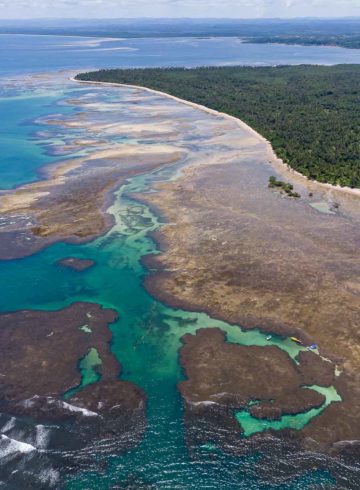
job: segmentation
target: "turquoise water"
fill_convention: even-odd
[[[81,380],[80,385],[76,387],[71,389],[63,395],[65,400],[72,396],[86,386],[97,382],[101,379],[101,375],[99,371],[102,364],[102,360],[97,350],[98,349],[91,347],[87,353],[79,362],[78,366],[81,376]],[[80,329],[86,333],[92,332],[90,331],[86,324]]]
[[[46,144],[52,142],[42,138],[41,142],[33,136],[35,132],[46,128],[37,119],[54,113],[58,110],[57,103],[59,99],[59,92],[51,94],[44,91],[40,94],[34,93],[24,94],[12,97],[0,97],[0,123],[1,145],[0,172],[0,189],[8,189],[26,183],[35,181],[39,179],[38,170],[43,166],[59,160],[58,156],[52,155],[47,151]],[[61,107],[63,115],[75,112],[74,107]]]
[[[20,98],[0,99],[0,110],[1,116],[0,120],[1,148],[2,153],[0,161],[0,188],[10,188],[21,183],[33,181],[37,179],[36,170],[39,166],[44,165],[49,162],[49,157],[45,155],[41,146],[33,144],[29,136],[38,128],[27,122],[30,115],[34,117],[43,115],[44,106],[48,105],[54,102],[55,98],[40,96],[31,96],[27,98],[23,97]]]

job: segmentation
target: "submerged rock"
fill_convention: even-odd
[[[57,263],[58,264],[65,267],[70,268],[76,271],[80,272],[88,269],[94,266],[95,265],[95,261],[90,259],[81,259],[73,257],[70,257],[59,260]]]

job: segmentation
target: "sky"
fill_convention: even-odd
[[[188,17],[203,18],[207,17],[250,18],[269,18],[280,17],[284,18],[299,17],[333,17],[360,16],[360,0],[0,0],[0,19],[8,19],[50,17],[110,18],[131,17]]]

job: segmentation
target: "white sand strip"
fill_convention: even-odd
[[[141,86],[108,82],[88,81],[78,80],[71,76],[70,80],[77,83],[99,85],[133,89],[145,91],[151,94],[163,96],[180,103],[205,112],[209,114],[227,119],[233,121],[242,129],[246,131],[266,146],[269,162],[274,168],[276,170],[284,174],[288,174],[289,178],[296,177],[301,179],[303,184],[309,183],[314,184],[325,190],[333,190],[345,194],[351,194],[355,196],[360,196],[360,189],[355,189],[348,187],[343,187],[326,183],[322,183],[314,180],[311,180],[284,163],[282,159],[278,158],[274,151],[270,142],[242,120],[233,116],[209,108],[205,106],[188,101],[171,95],[167,93]]]

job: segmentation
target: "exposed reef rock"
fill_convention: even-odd
[[[203,328],[197,331],[196,335],[186,334],[182,340],[184,345],[179,353],[186,380],[179,383],[179,390],[185,402],[185,419],[188,439],[197,444],[202,444],[209,440],[216,441],[226,450],[241,452],[255,444],[266,444],[268,435],[309,449],[314,448],[329,452],[351,452],[351,447],[358,448],[354,443],[350,448],[349,443],[338,441],[349,441],[350,431],[360,439],[360,428],[349,426],[349,415],[345,417],[345,409],[350,410],[350,418],[356,417],[354,408],[349,407],[348,394],[343,392],[344,402],[333,402],[301,429],[268,430],[245,438],[243,429],[235,417],[235,413],[245,409],[256,419],[279,420],[284,415],[298,415],[322,407],[325,402],[325,396],[307,387],[310,379],[320,386],[326,386],[331,378],[330,366],[334,372],[334,364],[322,359],[315,354],[309,352],[302,355],[298,365],[284,351],[274,346],[243,346],[226,342],[225,333],[218,329]],[[317,360],[312,362],[311,355]]]
[[[39,124],[41,129],[33,134],[49,155],[67,157],[38,169],[41,180],[23,185],[11,190],[0,190],[0,258],[5,260],[27,256],[55,242],[62,241],[74,243],[85,242],[106,232],[113,225],[113,216],[106,212],[114,199],[113,193],[130,177],[146,173],[182,161],[189,151],[189,147],[179,136],[179,121],[173,117],[173,108],[150,95],[145,98],[134,90],[124,90],[124,95],[117,100],[108,101],[109,89],[104,94],[100,91],[90,100],[85,94],[61,103],[74,107],[74,112],[70,114],[56,114],[38,118],[33,124]],[[180,105],[180,117],[192,119],[192,115],[188,116]],[[184,132],[194,129],[184,125]],[[109,94],[116,95],[117,91],[113,88]],[[136,106],[138,98],[143,102]]]
[[[300,353],[298,373],[304,385],[334,386],[342,401],[329,406],[301,431],[280,431],[310,449],[335,452],[353,447],[348,444],[336,445],[340,441],[360,440],[360,347],[359,339],[360,298],[359,293],[360,261],[360,201],[359,196],[341,194],[342,212],[335,215],[326,215],[313,209],[307,201],[306,182],[299,190],[305,197],[298,201],[285,199],[267,190],[268,177],[275,172],[268,162],[274,162],[274,153],[248,134],[247,138],[238,130],[238,149],[237,153],[224,151],[221,159],[209,157],[207,162],[187,167],[175,181],[159,183],[153,193],[136,196],[161,213],[164,223],[154,236],[163,253],[143,259],[151,273],[145,278],[145,286],[150,293],[171,306],[192,311],[204,311],[212,317],[249,329],[258,328],[265,332],[285,337],[296,336],[306,347],[315,342],[319,346],[320,357],[311,352]],[[232,414],[225,413],[223,407],[204,404],[190,410],[211,411],[218,424],[228,426],[235,434],[238,430]],[[259,417],[279,418],[279,407],[265,403],[251,410]],[[333,190],[310,184],[319,201],[330,202]],[[229,130],[226,136],[215,136],[210,142],[233,146],[235,131]],[[294,413],[286,398],[282,401],[281,414],[286,405],[288,413]],[[314,399],[314,407],[318,406],[319,396],[311,394]],[[303,399],[304,406],[311,407],[311,401]],[[251,437],[257,440],[266,437],[261,434]],[[217,393],[227,391],[219,386]],[[205,415],[202,422],[208,427]],[[255,371],[262,368],[254,364]]]
[[[334,369],[334,363],[330,361],[327,361],[312,352],[306,351],[301,351],[297,357],[299,364],[298,368],[304,380],[304,384],[309,385],[321,384],[321,386],[331,386],[335,384],[336,379]]]
[[[160,243],[163,254],[150,257],[146,263],[153,271],[146,279],[146,286],[151,293],[175,307],[198,311],[205,311],[214,317],[249,328],[259,327],[264,330],[286,336],[295,335],[307,343],[316,342],[327,356],[348,359],[350,355],[354,366],[360,362],[360,349],[352,342],[358,334],[360,307],[360,297],[353,286],[359,282],[360,268],[359,242],[360,238],[359,224],[343,216],[322,215],[303,202],[287,201],[261,188],[271,170],[266,168],[264,154],[261,162],[255,146],[249,158],[249,147],[243,156],[239,151],[236,162],[204,165],[188,169],[174,182],[157,184],[157,192],[139,197],[160,211],[166,222],[160,229]],[[360,218],[360,201],[358,205]]]
[[[118,451],[131,447],[141,439],[145,426],[145,405],[146,397],[143,391],[134,384],[117,379],[121,369],[110,351],[109,344],[112,335],[108,327],[117,317],[116,312],[90,303],[76,303],[65,309],[57,311],[22,311],[0,315],[0,412],[21,419],[28,418],[35,419],[38,424],[51,427],[49,445],[51,449],[72,450],[86,449],[89,444],[109,445],[110,439]],[[96,349],[101,360],[101,365],[96,367],[100,372],[101,380],[78,390],[68,391],[80,385],[81,377],[78,366],[79,360],[85,357],[90,349]],[[63,395],[69,391],[68,397]]]
[[[258,404],[251,406],[249,411],[252,416],[260,419],[279,420],[284,415],[295,415],[302,412],[306,412],[314,408],[319,408],[324,404],[325,400],[324,396],[310,389],[302,388],[302,390],[296,390],[296,392],[292,392],[291,390],[287,393],[274,400],[262,402]],[[270,370],[269,375],[270,377],[272,375]],[[298,410],[300,406],[302,410]]]

